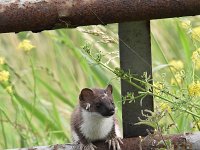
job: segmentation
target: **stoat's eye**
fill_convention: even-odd
[[[96,108],[100,108],[101,107],[101,103],[96,103]]]
[[[115,104],[113,103],[115,102],[111,101],[112,104]]]

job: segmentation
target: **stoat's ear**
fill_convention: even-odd
[[[79,98],[82,102],[83,101],[90,99],[94,94],[92,90],[88,88],[84,88],[83,90],[82,88],[81,94],[80,92]]]
[[[113,88],[111,84],[109,84],[106,89],[107,92],[111,94],[112,94],[113,90]]]

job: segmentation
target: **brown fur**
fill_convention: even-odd
[[[79,96],[79,104],[72,114],[71,121],[71,127],[72,131],[76,131],[75,132],[78,136],[79,140],[82,144],[86,145],[91,142],[93,142],[94,141],[90,141],[81,133],[80,128],[81,125],[83,121],[82,119],[81,112],[82,114],[81,109],[85,109],[86,111],[87,103],[90,103],[90,107],[88,111],[91,112],[98,112],[98,109],[96,105],[100,104],[98,103],[104,103],[101,105],[107,105],[108,107],[108,108],[112,109],[112,105],[114,106],[113,102],[112,91],[112,87],[111,85],[107,85],[109,86],[105,89],[92,89],[86,88],[82,90]],[[105,140],[110,139],[116,137],[115,129],[115,125],[116,121],[115,115],[113,115],[114,123],[111,132],[110,132]],[[107,94],[107,95],[104,99],[105,94]]]

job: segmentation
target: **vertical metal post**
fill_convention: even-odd
[[[145,72],[149,73],[148,74],[148,75],[152,75],[151,49],[150,32],[150,21],[138,21],[140,22],[135,22],[119,23],[119,36],[120,58],[120,63],[121,69],[128,72],[129,71],[134,74],[141,75]],[[135,102],[130,103],[126,102],[122,107],[123,126],[123,130],[124,138],[132,137],[137,136],[143,136],[147,135],[146,129],[147,130],[148,129],[152,130],[152,128],[148,126],[144,125],[133,125],[138,122],[139,122],[138,117],[142,118],[140,119],[145,119],[143,115],[142,117],[141,111],[146,109],[154,111],[153,110],[153,98],[152,96],[148,96],[142,100],[142,107],[140,104],[140,100],[136,100]],[[123,96],[126,96],[127,92],[134,92],[135,96],[137,96],[139,90],[129,84],[125,81],[121,80],[121,91]]]

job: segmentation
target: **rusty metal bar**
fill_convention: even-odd
[[[166,135],[166,136],[159,134],[149,135],[146,137],[139,138],[139,137],[123,139],[123,145],[121,145],[121,149],[124,150],[141,150],[139,149],[145,150],[163,148],[167,148],[165,144],[166,141],[169,140],[171,141],[172,147],[168,147],[168,149],[173,148],[175,149],[173,150],[199,150],[200,148],[200,132],[196,132],[198,133],[191,134],[187,134],[183,135],[184,134],[174,135]],[[79,149],[78,145],[62,144],[58,144],[56,145],[48,146],[44,146],[28,148],[12,149],[13,150],[58,150],[56,149],[63,150],[75,150],[75,149],[79,150]],[[96,142],[98,143],[94,143],[98,148],[95,150],[108,150],[108,145],[103,142]]]
[[[145,71],[148,75],[152,77],[152,67],[151,56],[150,25],[150,21],[138,21],[140,22],[135,22],[119,23],[119,36],[120,58],[120,63],[121,69],[127,72],[138,75],[138,78],[142,76]],[[137,99],[136,101],[131,103],[127,102],[122,105],[123,130],[124,137],[126,138],[128,137],[143,136],[147,135],[147,129],[152,130],[149,126],[143,125],[134,125],[139,122],[138,117],[145,119],[142,115],[142,110],[146,110],[145,109],[153,111],[153,96],[146,96],[141,103],[141,99]],[[122,96],[126,96],[128,92],[134,93],[134,96],[137,97],[140,90],[134,87],[125,81],[121,79],[121,86]],[[141,86],[145,86],[139,83]]]
[[[103,24],[130,21],[147,20],[161,18],[196,15],[200,14],[200,0],[0,0],[0,33],[12,32],[29,31],[39,32],[39,31],[59,28],[70,27],[74,27],[86,25]]]

